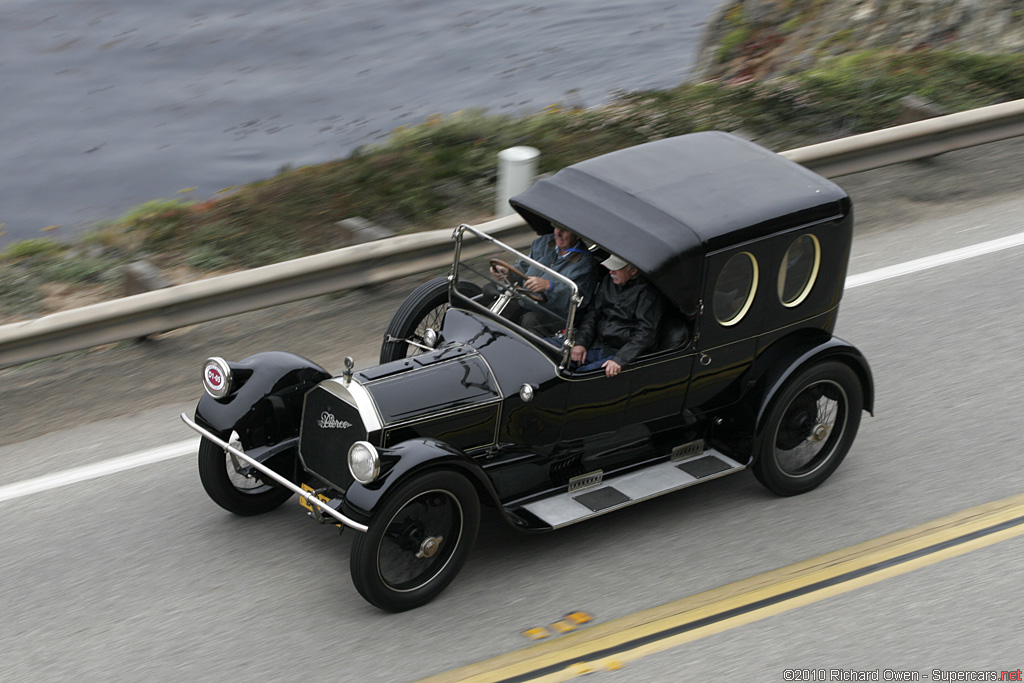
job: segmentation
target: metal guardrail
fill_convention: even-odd
[[[813,145],[780,153],[788,158],[830,178],[850,174],[1000,140],[1024,134],[1024,99],[934,118]]]
[[[437,230],[360,244],[308,257],[51,314],[38,319],[0,326],[0,368],[120,340],[137,338],[232,315],[371,284],[377,284],[442,267],[451,262],[451,230]],[[1012,137],[1024,135],[1024,99],[781,152],[787,157],[827,177],[836,177]],[[517,214],[475,226],[481,230],[508,240],[531,234]]]
[[[0,326],[0,369],[59,354],[123,340],[138,338],[232,315],[368,285],[386,282],[450,265],[452,258],[451,229],[445,229],[400,236],[356,245],[241,272],[224,275],[55,313],[37,319]],[[516,214],[478,226],[483,231],[510,239],[533,234]]]

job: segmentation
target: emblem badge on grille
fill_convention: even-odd
[[[318,424],[321,428],[328,429],[332,429],[336,428],[343,429],[347,429],[353,425],[349,422],[344,420],[340,421],[332,414],[325,410],[322,414]]]

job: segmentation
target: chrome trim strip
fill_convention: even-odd
[[[397,428],[402,428],[423,423],[431,422],[441,418],[454,416],[478,410],[486,409],[495,406],[500,407],[502,400],[498,398],[492,398],[481,402],[437,412],[433,412],[426,416],[421,416],[388,424],[383,428],[390,432]]]
[[[311,504],[316,506],[341,523],[358,531],[365,532],[369,527],[348,518],[319,500],[314,493],[308,492],[245,454],[196,424],[185,413],[181,413],[180,417],[185,424],[230,454],[243,460],[281,485],[298,494]]]
[[[359,411],[368,435],[383,428],[383,420],[371,395],[364,386],[354,379],[347,382],[337,378],[322,381],[318,386],[353,406]]]
[[[477,349],[474,349],[476,356],[480,359],[490,375],[491,379],[496,391],[499,400],[503,400],[506,397],[502,391],[500,383],[491,365],[484,354]]]

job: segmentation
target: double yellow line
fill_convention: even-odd
[[[1024,534],[1024,494],[968,509],[927,523],[628,616],[426,679],[423,683],[473,682],[488,683],[526,681],[563,682],[593,671],[617,669],[630,661],[745,624],[749,623],[982,548]]]

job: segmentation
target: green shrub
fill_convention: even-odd
[[[154,200],[137,206],[121,217],[117,222],[128,230],[144,234],[143,245],[150,248],[167,246],[184,237],[184,229],[188,223],[190,203],[179,200]]]
[[[751,30],[749,26],[740,26],[731,30],[723,39],[718,48],[716,55],[717,62],[723,63],[735,56],[735,52],[739,48],[750,38]]]
[[[58,256],[68,247],[49,238],[36,238],[14,242],[9,245],[2,254],[2,258],[23,260],[28,259],[50,259]]]
[[[42,297],[38,279],[29,273],[15,268],[5,266],[0,269],[0,308],[5,314],[24,315],[33,315],[39,311]]]
[[[780,26],[779,31],[784,34],[788,34],[794,32],[803,25],[805,17],[799,14],[792,17],[786,21]]]
[[[55,260],[46,266],[43,272],[47,279],[53,281],[82,284],[111,283],[117,281],[119,273],[116,262],[111,259],[82,256],[73,256],[68,258]]]
[[[200,246],[192,249],[185,258],[185,263],[190,267],[199,270],[211,271],[225,268],[231,265],[232,261],[230,256],[221,252],[217,247]]]

